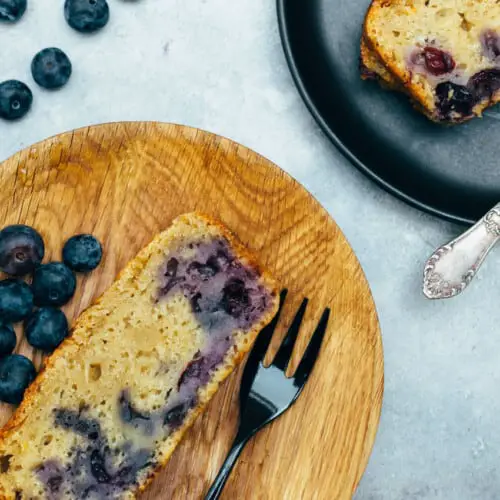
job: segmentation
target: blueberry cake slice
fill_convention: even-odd
[[[459,123],[480,115],[484,109],[500,101],[500,4],[495,0],[373,0],[366,16],[361,45],[362,78],[374,77],[385,83],[391,88],[404,91],[411,96],[416,106],[435,122]]]
[[[375,52],[371,50],[368,43],[364,37],[362,37],[361,44],[361,49],[360,68],[361,78],[365,80],[377,80],[385,87],[391,89],[398,89],[399,84],[392,74],[383,64]]]
[[[158,236],[130,262],[115,282],[94,305],[84,312],[76,322],[72,334],[48,359],[45,368],[27,392],[25,399],[0,435],[0,498],[17,500],[46,499],[133,499],[147,484],[159,468],[166,463],[184,433],[251,345],[256,335],[275,315],[279,299],[274,281],[223,226],[200,214],[188,214],[178,217],[169,229]]]

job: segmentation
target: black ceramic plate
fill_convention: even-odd
[[[279,21],[284,48],[294,79],[307,105],[326,134],[355,165],[389,191],[417,207],[453,221],[469,223],[475,221],[500,200],[500,113],[496,108],[488,111],[483,119],[476,119],[464,125],[445,127],[434,124],[414,110],[406,97],[380,88],[377,83],[362,81],[359,76],[359,45],[363,19],[371,0],[278,0]]]

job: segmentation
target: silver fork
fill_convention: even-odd
[[[311,373],[318,356],[327,327],[330,311],[327,307],[324,311],[302,359],[293,376],[287,377],[286,372],[307,306],[308,298],[304,299],[273,361],[268,367],[264,366],[263,362],[281,313],[286,296],[288,290],[282,290],[280,306],[277,314],[270,324],[262,330],[250,354],[243,373],[240,391],[240,418],[238,431],[230,451],[215,480],[207,494],[204,500],[215,500],[219,497],[236,461],[249,439],[265,426],[282,414],[297,400]]]

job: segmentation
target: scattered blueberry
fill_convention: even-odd
[[[22,401],[25,391],[36,376],[36,372],[33,364],[27,357],[17,354],[12,354],[0,360],[0,400],[8,403],[17,405]]]
[[[26,10],[27,6],[27,0],[0,0],[0,21],[11,22],[16,22],[22,17]]]
[[[68,323],[65,315],[60,309],[50,308],[40,308],[31,314],[25,322],[25,334],[28,341],[33,347],[49,352],[53,351],[68,335]]]
[[[481,35],[481,40],[483,47],[483,51],[486,56],[491,60],[496,60],[497,57],[500,56],[500,38],[498,34],[495,30],[490,29],[484,31]]]
[[[474,94],[477,100],[487,99],[491,99],[494,93],[500,89],[500,69],[487,69],[477,73],[471,77],[468,83],[468,87]]]
[[[31,312],[33,307],[33,295],[31,289],[25,282],[8,278],[7,280],[0,281],[0,321],[5,322],[14,323],[22,320],[28,316]]]
[[[36,54],[33,59],[31,65],[31,69],[32,75],[37,84],[46,89],[58,89],[65,85],[68,81],[72,72],[72,65],[67,55],[61,50],[57,48],[46,48]]]
[[[71,27],[76,30],[83,33],[91,33],[97,31],[105,26],[109,19],[109,7],[106,0],[65,0],[64,9],[64,13],[66,20]]]
[[[449,82],[442,82],[436,86],[437,106],[444,118],[449,118],[452,112],[465,116],[470,115],[475,102],[475,98],[472,92],[465,86]]]
[[[6,323],[0,323],[0,357],[6,356],[12,353],[15,348],[17,341],[15,332],[13,328],[10,324]]]
[[[8,80],[0,83],[0,118],[7,120],[14,120],[19,119],[26,115],[31,107],[33,99],[32,92],[26,84],[17,80]]]
[[[102,247],[99,241],[91,235],[85,234],[73,236],[65,243],[63,250],[63,261],[68,267],[78,272],[86,272],[95,269],[99,264],[102,258]]]
[[[22,276],[31,272],[40,264],[43,258],[45,249],[43,240],[39,233],[31,227],[23,225],[11,225],[0,231],[0,269],[6,273],[15,276]]]
[[[76,279],[74,274],[67,266],[62,263],[53,262],[39,266],[34,272],[32,286],[35,304],[38,306],[61,306],[67,303],[74,294],[76,287]]]
[[[423,54],[426,68],[433,76],[439,76],[451,72],[456,66],[455,62],[450,54],[437,48],[428,46],[424,48]]]

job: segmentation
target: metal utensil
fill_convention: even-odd
[[[263,362],[281,313],[287,292],[285,289],[281,294],[281,301],[279,311],[273,320],[260,334],[250,354],[243,373],[240,391],[240,419],[238,431],[230,451],[219,473],[204,500],[215,500],[219,497],[237,459],[248,440],[266,425],[275,419],[289,408],[298,398],[308,379],[318,356],[329,318],[330,310],[325,309],[314,333],[294,375],[290,377],[286,377],[286,372],[306,309],[309,299],[304,299],[273,361],[268,367],[264,367]]]
[[[500,237],[500,203],[492,208],[488,213],[466,232],[449,243],[436,250],[426,263],[424,270],[424,280],[423,291],[426,297],[433,299],[451,298],[461,293],[471,282],[492,247],[496,244]]]

